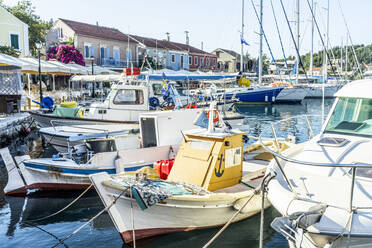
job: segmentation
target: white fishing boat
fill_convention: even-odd
[[[357,80],[346,85],[335,94],[336,100],[319,134],[310,140],[287,150],[285,154],[280,154],[268,149],[277,159],[271,162],[267,172],[275,177],[268,184],[268,197],[272,205],[284,216],[274,220],[271,225],[276,230],[286,237],[291,247],[301,247],[305,248],[322,247],[370,247],[372,240],[372,213],[371,209],[372,199],[372,184],[371,180],[372,164],[370,153],[372,146],[372,97],[370,93],[372,89],[372,80]]]
[[[140,139],[135,135],[128,137],[124,137],[121,141],[109,139],[88,140],[97,135],[95,134],[70,135],[71,140],[61,139],[62,144],[77,141],[85,143],[71,146],[73,153],[55,155],[51,158],[45,158],[31,159],[28,155],[20,157],[15,157],[15,162],[11,157],[7,148],[1,149],[0,154],[4,159],[9,179],[4,191],[7,194],[25,194],[34,189],[41,190],[73,190],[85,188],[90,184],[88,176],[91,174],[104,171],[111,174],[127,171],[136,170],[145,166],[153,167],[153,162],[159,160],[169,160],[177,149],[183,138],[182,131],[185,130],[200,128],[192,123],[202,109],[185,109],[177,111],[154,111],[150,113],[141,115],[140,120]],[[75,127],[71,130],[81,130]]]
[[[130,124],[138,124],[139,114],[151,112],[155,110],[174,108],[168,105],[172,102],[181,107],[183,103],[176,90],[172,86],[172,97],[169,97],[167,101],[163,100],[163,96],[160,90],[162,86],[161,82],[153,83],[146,85],[142,81],[138,81],[137,84],[120,84],[114,85],[104,102],[100,102],[92,103],[88,108],[79,107],[71,109],[62,107],[58,107],[53,112],[41,110],[42,111],[31,111],[29,112],[41,127],[62,126],[81,125],[85,125]],[[227,111],[228,115],[222,115],[226,121],[233,120],[242,122],[245,117],[238,113]],[[202,107],[206,104],[201,102],[201,106],[197,103],[189,106]],[[70,113],[67,116],[63,113]]]
[[[172,232],[193,230],[200,228],[208,228],[222,225],[230,220],[234,222],[245,219],[261,211],[261,197],[255,189],[261,184],[268,161],[261,160],[262,154],[257,153],[258,146],[251,147],[243,162],[243,137],[244,133],[238,130],[223,131],[219,129],[213,131],[213,113],[209,118],[208,130],[204,129],[184,132],[184,140],[180,147],[169,175],[166,180],[147,178],[145,174],[127,175],[128,174],[112,175],[105,173],[99,173],[90,176],[96,190],[107,208],[111,218],[124,242],[129,243],[134,241]],[[239,211],[236,218],[231,217]],[[268,206],[266,200],[264,206]]]

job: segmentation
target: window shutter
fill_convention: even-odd
[[[106,51],[106,57],[109,58],[110,56],[110,49],[108,48],[106,48],[107,53]]]
[[[102,58],[106,57],[104,55],[105,50],[104,47],[101,47],[100,50],[101,50],[100,55],[101,59]]]
[[[85,57],[88,58],[89,58],[89,47],[87,46],[85,46]]]

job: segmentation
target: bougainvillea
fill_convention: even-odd
[[[77,64],[85,66],[85,62],[82,54],[72,45],[61,45],[63,46],[51,47],[50,47],[47,53],[48,59],[48,60],[55,59],[63,63],[67,63],[74,62]]]

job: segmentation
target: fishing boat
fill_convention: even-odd
[[[108,125],[106,124],[116,125],[138,124],[138,119],[140,114],[156,110],[173,108],[175,104],[180,108],[182,107],[187,108],[183,104],[174,86],[166,101],[163,98],[163,94],[157,89],[162,88],[161,82],[146,85],[141,81],[136,84],[133,81],[132,84],[121,84],[113,85],[111,90],[104,102],[100,102],[92,103],[88,108],[80,107],[71,108],[58,106],[52,113],[50,110],[44,110],[30,111],[31,115],[41,127],[65,126],[78,125]],[[227,120],[243,121],[244,117],[238,113],[234,113],[230,111],[225,112],[229,114],[223,117]],[[189,105],[194,108],[200,106],[196,103]],[[204,107],[204,102],[200,107]],[[169,105],[172,101],[172,106]]]
[[[197,115],[201,113],[202,109],[184,109],[177,111],[154,111],[140,116],[140,138],[137,134],[124,137],[119,141],[117,139],[100,137],[100,133],[90,133],[68,136],[70,140],[62,139],[58,140],[64,145],[70,146],[69,152],[56,154],[50,158],[41,158],[31,159],[28,155],[17,157],[13,160],[7,148],[1,149],[0,154],[5,162],[9,180],[4,190],[5,194],[26,194],[34,189],[47,191],[54,190],[72,190],[83,189],[90,185],[88,175],[104,171],[112,174],[127,171],[136,170],[144,166],[148,166],[152,167],[154,161],[168,159],[172,158],[172,154],[177,151],[179,145],[182,139],[182,131],[186,130],[200,128],[194,124],[193,121]],[[80,128],[73,127],[72,130],[77,130],[81,132]],[[82,143],[72,145],[77,141]],[[89,132],[94,131],[90,129]]]
[[[166,179],[152,178],[143,173],[111,175],[104,172],[89,176],[102,201],[106,207],[114,224],[125,243],[132,243],[133,241],[173,232],[186,231],[202,228],[208,228],[223,225],[230,220],[234,222],[245,219],[261,211],[261,197],[255,189],[260,185],[269,159],[262,160],[267,154],[257,153],[259,146],[251,146],[243,160],[243,137],[244,133],[238,130],[214,129],[213,122],[214,114],[210,114],[208,129],[201,129],[184,132],[184,138],[168,175]],[[236,218],[230,219],[239,209],[240,211]],[[269,206],[269,202],[265,201],[265,207]]]
[[[372,213],[371,209],[372,199],[371,195],[372,189],[371,177],[372,173],[372,160],[370,156],[372,131],[372,98],[370,94],[372,87],[372,79],[356,80],[347,84],[335,94],[336,100],[319,134],[307,141],[288,149],[284,155],[268,149],[277,158],[270,163],[267,173],[275,177],[268,184],[268,198],[272,204],[283,216],[275,219],[270,226],[286,237],[291,247],[311,248],[316,247],[370,247],[372,240]]]

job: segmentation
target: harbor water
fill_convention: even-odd
[[[58,211],[74,200],[81,192],[34,193],[27,197],[14,197],[4,196],[3,189],[6,185],[7,175],[4,165],[0,161],[0,248],[7,247],[52,247],[103,209],[103,205],[97,194],[93,191],[89,192],[66,210],[52,217],[42,220],[35,220]],[[320,99],[305,99],[302,104],[290,105],[285,104],[241,106],[236,109],[246,116],[242,129],[252,136],[256,136],[269,127],[275,121],[298,115],[310,114],[320,116],[322,103]],[[59,247],[125,247],[108,214],[104,213],[79,232],[58,246]],[[230,225],[214,242],[211,247],[258,247],[259,241],[259,234],[260,216],[256,215],[246,220]],[[214,228],[171,234],[154,238],[138,245],[142,247],[201,247],[215,235],[219,228]],[[37,133],[32,133],[29,137],[16,140],[9,141],[9,145],[12,155],[19,155],[29,153],[31,157],[48,156],[56,152],[52,147],[43,148],[41,140]],[[270,227],[271,220],[280,215],[274,208],[270,207],[265,211],[264,242],[265,247],[284,248],[288,247],[288,241]],[[327,114],[333,102],[333,99],[325,99],[325,114]]]

